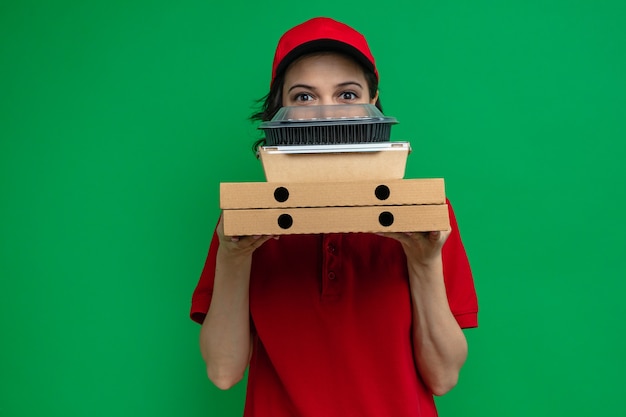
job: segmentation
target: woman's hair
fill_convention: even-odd
[[[277,74],[268,94],[262,98],[256,101],[260,106],[260,110],[252,114],[249,118],[252,122],[261,121],[270,121],[282,106],[282,95],[285,75],[284,71],[283,73]],[[378,91],[378,78],[374,72],[359,64],[363,70],[366,81],[368,85],[368,90],[370,98],[375,97]],[[256,153],[259,146],[265,145],[265,137],[254,142],[252,149]],[[379,97],[374,105],[382,112],[382,105]]]

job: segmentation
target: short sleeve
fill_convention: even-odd
[[[452,312],[461,328],[470,328],[478,326],[477,314],[478,312],[478,305],[472,272],[466,252],[462,242],[457,222],[451,204],[447,200],[451,229],[451,233],[443,247],[442,254],[444,278],[449,305]]]
[[[198,283],[193,293],[190,314],[190,318],[197,323],[202,324],[210,305],[213,289],[215,274],[217,252],[219,245],[219,239],[216,231],[214,231],[207,258]]]

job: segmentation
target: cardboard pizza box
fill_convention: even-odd
[[[450,226],[447,203],[438,205],[380,206],[345,207],[318,207],[275,209],[256,209],[224,210],[224,231],[227,236],[265,235],[302,234],[335,233],[366,232],[419,232],[447,230]]]
[[[271,183],[261,182],[220,183],[220,208],[226,209],[273,208],[298,207],[349,206],[396,205],[445,204],[445,187],[443,178],[431,179],[377,180],[346,182],[317,182],[313,183],[275,182]]]

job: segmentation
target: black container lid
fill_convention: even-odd
[[[259,129],[273,129],[289,127],[306,127],[361,124],[398,124],[396,118],[384,116],[380,110],[374,105],[370,104],[341,104],[339,105],[301,106],[288,106],[280,108],[271,121],[267,121],[260,124]]]

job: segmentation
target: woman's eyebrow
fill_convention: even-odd
[[[339,87],[345,87],[349,85],[355,85],[362,89],[363,88],[361,84],[359,82],[355,81],[348,81],[341,83],[336,86]]]
[[[296,84],[292,86],[288,89],[288,93],[289,92],[296,88],[302,88],[311,90],[315,90],[315,87],[304,84]]]

